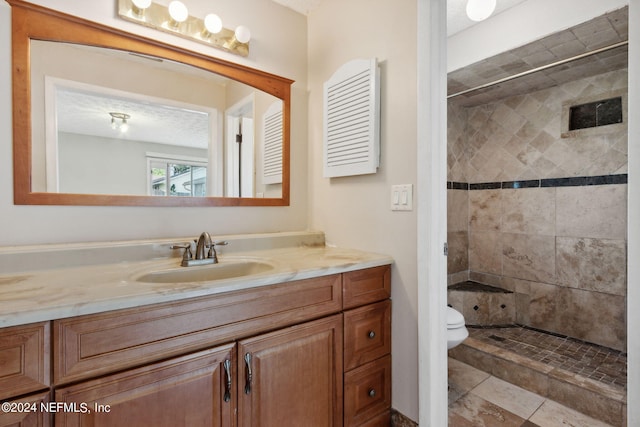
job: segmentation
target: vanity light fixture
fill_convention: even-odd
[[[151,0],[118,0],[118,14],[122,19],[176,35],[227,51],[242,56],[248,56],[251,35],[250,31],[246,26],[240,25],[234,30],[224,28],[220,17],[212,13],[207,15],[202,19],[189,15],[188,8],[183,2],[177,0],[171,1],[167,7],[156,3]]]
[[[118,130],[122,133],[128,132],[129,125],[127,121],[131,117],[129,114],[117,112],[110,112],[109,114],[111,117],[111,126],[113,130]]]
[[[494,12],[496,5],[496,0],[468,0],[466,8],[466,12],[468,17],[472,20],[477,22],[482,21],[488,18]]]

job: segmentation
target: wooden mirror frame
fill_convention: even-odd
[[[12,8],[13,148],[14,186],[14,204],[19,205],[150,206],[289,206],[290,193],[290,92],[293,81],[282,77],[143,37],[19,0],[6,0]],[[73,43],[122,50],[169,59],[228,77],[275,96],[283,101],[283,154],[282,193],[280,198],[197,197],[150,196],[83,194],[31,192],[32,151],[30,43],[32,39]]]

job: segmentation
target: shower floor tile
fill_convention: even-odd
[[[583,342],[572,338],[555,335],[523,327],[516,326],[503,328],[468,328],[471,337],[504,349],[509,350],[553,367],[561,368],[572,373],[626,390],[627,372],[627,358],[625,353],[604,347]]]

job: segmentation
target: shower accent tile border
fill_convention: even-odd
[[[447,182],[447,189],[467,190],[469,189],[469,183],[462,182],[448,181]]]
[[[464,190],[510,189],[529,188],[540,188],[601,185],[627,184],[628,180],[628,173],[611,175],[591,176],[539,179],[515,181],[490,182],[476,183],[470,183],[447,181],[447,189]]]

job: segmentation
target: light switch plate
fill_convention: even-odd
[[[404,184],[402,185],[391,185],[391,211],[413,211],[413,184]]]

